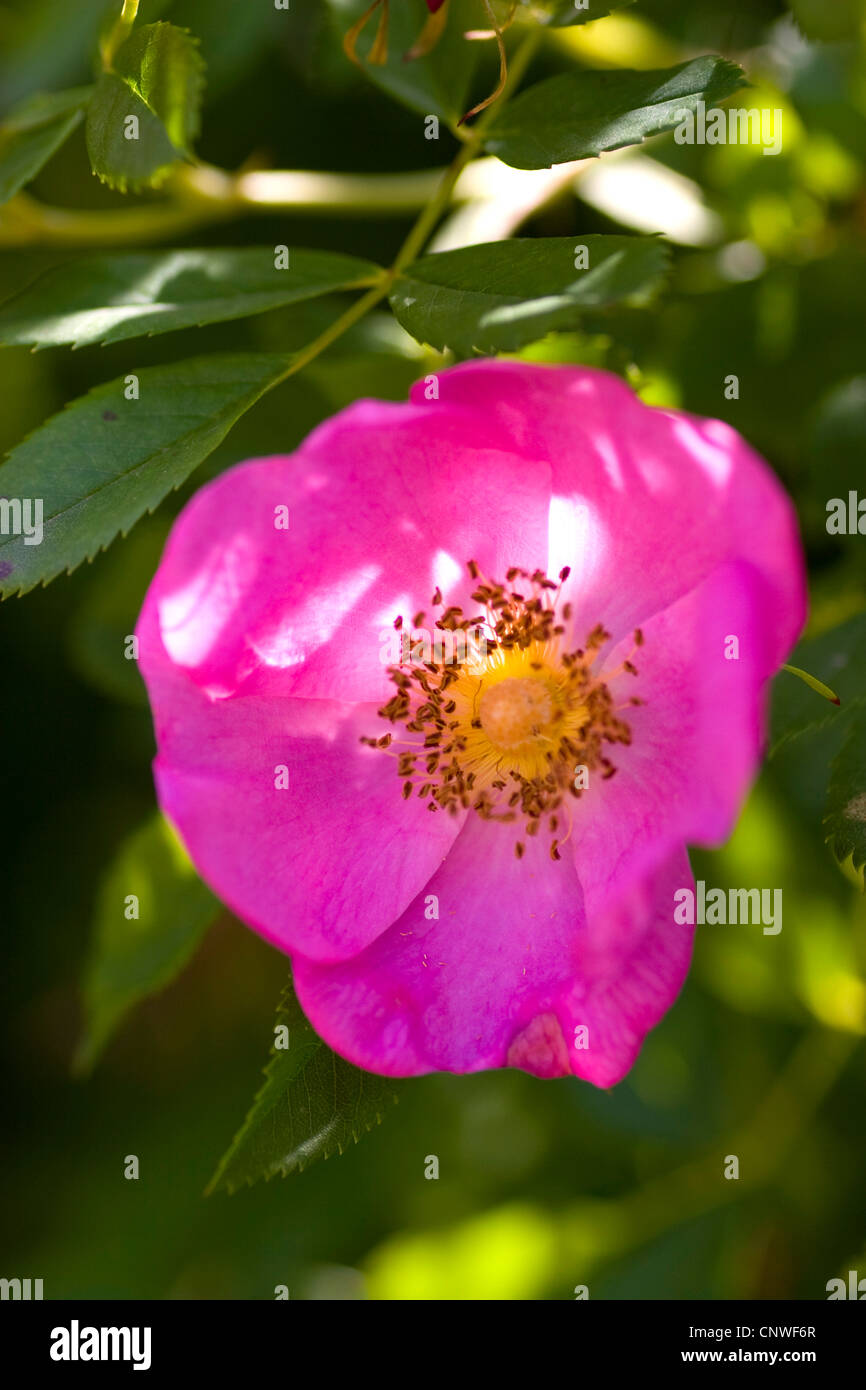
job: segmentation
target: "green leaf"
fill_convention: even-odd
[[[182,154],[171,142],[162,123],[141,98],[115,73],[105,73],[100,78],[88,112],[86,130],[87,147],[92,170],[104,183],[123,192],[158,185]]]
[[[585,8],[578,8],[576,0],[522,0],[539,21],[553,27],[567,27],[581,25],[606,16],[616,11],[634,4],[636,0],[581,0]]]
[[[453,128],[470,106],[470,86],[482,44],[464,39],[464,31],[472,27],[471,19],[477,19],[476,28],[490,27],[480,6],[467,10],[466,1],[449,7],[445,31],[433,49],[424,56],[407,61],[405,56],[412,48],[429,17],[424,0],[400,0],[389,8],[387,60],[382,64],[368,62],[368,55],[376,37],[379,15],[373,15],[357,42],[357,56],[364,75],[391,96],[425,116],[434,114]],[[350,5],[337,0],[328,0],[334,19],[335,30],[341,38],[368,7],[371,0],[353,0]]]
[[[137,28],[114,57],[114,69],[101,75],[88,110],[86,136],[92,170],[102,181],[122,190],[158,185],[179,158],[188,157],[198,130],[204,66],[196,40],[186,31],[164,22]]]
[[[186,30],[163,22],[136,28],[114,57],[114,69],[160,118],[172,143],[186,155],[190,155],[193,143],[199,131],[201,97],[204,83],[204,62],[199,51],[198,40]]]
[[[184,481],[222,440],[232,426],[286,370],[293,358],[267,354],[221,354],[143,369],[137,375],[139,399],[126,399],[128,376],[99,386],[55,415],[17,447],[0,470],[0,498],[19,500],[21,519],[29,517],[26,534],[14,534],[16,517],[8,503],[1,515],[4,525],[0,535],[0,597],[23,593],[94,556]],[[37,503],[42,503],[43,534],[34,544]]]
[[[645,138],[675,128],[687,112],[695,110],[699,99],[711,106],[744,85],[745,75],[735,63],[708,55],[669,69],[653,71],[573,71],[541,81],[518,95],[493,119],[485,139],[486,148],[512,167],[531,169],[542,168],[642,142]]]
[[[824,822],[827,843],[840,866],[850,859],[854,873],[860,873],[866,863],[866,711],[861,707],[840,751],[832,763],[826,798]]]
[[[402,326],[418,340],[442,350],[449,348],[457,353],[515,351],[552,331],[575,328],[583,310],[636,299],[655,287],[666,270],[670,254],[662,242],[651,238],[593,235],[564,238],[520,239],[480,245],[429,255],[408,266],[396,282],[391,295],[391,307]],[[587,269],[575,269],[579,248],[586,248]]]
[[[312,1161],[339,1153],[381,1121],[383,1114],[396,1100],[394,1081],[358,1069],[332,1052],[313,1030],[303,1014],[290,984],[280,1000],[271,1057],[264,1071],[265,1079],[242,1126],[208,1186],[207,1194],[220,1190],[232,1193],[245,1184],[302,1170]]]
[[[206,930],[221,910],[221,904],[200,881],[172,826],[159,814],[124,843],[101,885],[94,922],[92,953],[84,984],[85,1034],[76,1053],[75,1066],[78,1071],[89,1070],[124,1016],[141,999],[159,990],[177,976],[190,959]]]
[[[80,87],[53,94],[39,94],[29,98],[11,111],[0,128],[0,204],[7,201],[34,177],[60,147],[83,118],[85,107],[94,89],[90,87]]]
[[[102,344],[257,314],[338,290],[369,285],[383,272],[374,263],[336,253],[291,249],[288,268],[276,269],[273,247],[242,249],[211,249],[108,255],[82,258],[53,267],[0,307],[0,345],[32,344],[36,346]]]
[[[790,672],[782,671],[774,679],[771,692],[770,751],[773,755],[786,743],[808,731],[846,722],[853,712],[866,705],[866,614],[861,614],[814,638],[801,641],[791,656],[790,664],[799,667],[825,683],[840,697],[841,705],[837,707],[816,693]]]

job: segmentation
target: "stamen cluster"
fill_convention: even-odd
[[[620,716],[608,683],[623,672],[638,675],[631,657],[603,681],[593,668],[610,635],[600,623],[591,630],[582,647],[570,651],[564,647],[573,612],[570,602],[559,607],[562,586],[571,571],[563,568],[556,583],[540,570],[508,569],[504,584],[484,578],[473,560],[466,566],[476,586],[470,596],[484,611],[467,618],[459,606],[444,607],[441,590],[434,592],[435,629],[465,639],[421,646],[403,642],[403,660],[387,670],[396,692],[377,713],[392,725],[401,725],[406,737],[396,742],[393,733],[361,740],[395,755],[406,800],[414,794],[427,801],[430,812],[472,810],[488,821],[524,822],[527,836],[536,836],[544,826],[551,836],[551,857],[558,859],[563,808],[570,833],[568,798],[578,799],[588,787],[591,773],[608,780],[617,770],[606,752],[606,745],[631,743],[631,728]],[[464,652],[463,660],[435,660],[434,652]],[[422,610],[412,618],[412,628],[422,628],[426,615]],[[634,634],[635,650],[643,644],[639,629]],[[403,631],[403,615],[394,620],[395,630]],[[526,847],[517,841],[518,857]],[[633,696],[625,704],[643,703]]]

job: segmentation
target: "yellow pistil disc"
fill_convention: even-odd
[[[561,571],[558,584],[539,571],[508,570],[505,584],[482,579],[474,561],[467,566],[477,585],[471,596],[485,611],[469,620],[457,606],[444,609],[424,642],[414,643],[399,616],[393,625],[403,636],[402,661],[388,670],[396,692],[378,714],[393,725],[402,725],[407,737],[396,742],[391,734],[362,740],[397,757],[404,797],[427,797],[429,810],[473,810],[484,819],[512,822],[521,817],[528,835],[537,834],[544,820],[551,835],[558,833],[558,812],[566,797],[578,798],[587,785],[585,774],[592,770],[604,780],[615,772],[603,745],[631,742],[630,728],[620,717],[607,683],[622,672],[638,674],[630,658],[604,680],[592,669],[609,635],[599,623],[589,634],[582,649],[569,650],[563,645],[572,610],[567,602],[558,613],[559,596],[570,571]],[[424,612],[414,617],[411,629],[422,629]],[[559,859],[558,839],[551,840],[551,856]],[[434,609],[443,603],[438,588],[433,597]],[[642,635],[635,632],[635,649],[642,644]]]
[[[475,787],[489,787],[495,779],[514,773],[529,781],[547,775],[551,761],[559,755],[563,737],[578,736],[590,714],[579,698],[575,698],[555,644],[533,642],[527,647],[492,651],[482,669],[464,668],[448,691],[456,705],[454,716],[463,745],[460,758],[464,767],[475,775]]]

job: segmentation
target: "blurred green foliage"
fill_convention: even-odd
[[[862,1117],[866,1093],[866,906],[854,872],[841,872],[823,842],[824,789],[848,725],[822,717],[783,744],[764,771],[729,845],[693,858],[696,875],[717,886],[772,882],[784,890],[784,929],[775,937],[747,927],[699,927],[694,969],[678,1003],[648,1040],[631,1075],[610,1094],[570,1080],[542,1083],[519,1072],[422,1079],[401,1087],[399,1108],[344,1156],[228,1199],[201,1195],[255,1088],[287,970],[283,957],[224,915],[181,977],[131,1015],[88,1082],[69,1075],[82,1028],[80,986],[101,879],[122,842],[152,815],[152,727],[136,674],[119,658],[173,515],[204,479],[243,457],[291,450],[318,421],[364,393],[400,400],[428,359],[383,310],[346,334],[334,349],[247,414],[194,476],[128,538],[69,577],[1,607],[3,756],[3,1274],[44,1278],[46,1297],[270,1298],[280,1283],[296,1298],[570,1298],[585,1283],[592,1298],[823,1298],[827,1279],[862,1262],[866,1239]],[[626,373],[647,398],[729,420],[769,459],[795,498],[809,552],[813,601],[810,635],[818,637],[866,608],[866,537],[828,535],[825,502],[864,482],[866,343],[866,60],[861,6],[792,1],[799,28],[782,0],[648,0],[585,29],[555,31],[534,65],[540,78],[574,62],[647,68],[714,51],[743,64],[754,86],[748,101],[785,112],[785,146],[771,158],[752,146],[688,147],[664,136],[642,150],[712,216],[712,234],[676,245],[670,282],[652,312],[628,307],[526,351],[530,356],[592,362]],[[199,154],[226,169],[254,156],[282,168],[398,172],[440,165],[454,152],[451,136],[426,142],[421,121],[345,61],[323,4],[301,5],[289,25],[267,5],[218,0],[142,0],[142,20],[169,19],[197,34],[208,70]],[[88,83],[106,0],[7,0],[0,10],[5,109],[34,92]],[[120,345],[1,351],[0,448],[10,448],[72,398],[125,372],[129,350]],[[288,242],[389,262],[409,228],[409,216],[296,215],[286,211],[196,229],[171,244],[244,246]],[[215,351],[291,352],[334,318],[334,304],[325,301],[137,343],[142,367]],[[90,175],[82,127],[44,168],[31,192],[56,207],[119,209],[124,201]],[[521,231],[551,236],[632,231],[577,183],[536,212]],[[741,1154],[741,1182],[724,1180],[724,1156]],[[127,1154],[140,1157],[140,1180],[123,1179]],[[425,1159],[440,1159],[439,1181],[424,1180]],[[739,400],[724,397],[728,375],[739,376]]]

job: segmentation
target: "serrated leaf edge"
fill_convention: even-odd
[[[125,538],[133,528],[142,518],[153,514],[166,498],[183,486],[189,476],[210,455],[211,449],[193,467],[187,477],[171,487],[158,502],[142,511],[135,521],[125,529],[119,528],[110,541],[101,544],[89,553],[85,554],[73,566],[64,568],[47,578],[35,582],[23,588],[19,586],[0,594],[0,603],[12,598],[21,598],[40,588],[44,589],[63,574],[68,576],[75,572],[84,562],[91,563],[96,556],[106,551],[118,538]],[[74,409],[97,392],[122,380],[122,378],[112,378],[109,382],[101,383],[93,387],[83,395],[65,403],[63,407],[33,429],[9,451],[0,462],[0,483],[2,483],[2,467],[20,447],[37,434],[52,421],[63,416],[66,412]],[[140,468],[195,433],[195,429],[189,431],[147,458],[143,463],[135,467]],[[229,426],[225,432],[226,436],[234,425],[249,409],[253,408],[269,388],[266,384],[260,392]],[[183,363],[205,361],[206,357],[183,359]],[[172,364],[163,363],[153,366],[152,371]],[[284,358],[286,366],[294,354],[286,354]],[[250,353],[250,357],[271,355]],[[97,494],[88,492],[87,497]],[[111,482],[103,486],[112,486]],[[218,447],[220,440],[213,447]]]
[[[268,1182],[277,1177],[287,1177],[304,1171],[311,1163],[320,1160],[326,1161],[336,1153],[343,1154],[344,1146],[339,1143],[322,1149],[287,1168],[275,1164],[255,1177],[248,1177],[236,1182],[226,1181],[223,1176],[256,1109],[269,1084],[271,1070],[278,1057],[278,1051],[272,1043],[267,1061],[261,1071],[263,1079],[250,1104],[243,1120],[233,1137],[229,1146],[221,1158],[213,1175],[203,1192],[205,1198],[222,1191],[229,1197],[246,1188],[251,1188],[261,1181]],[[376,1111],[371,1122],[351,1129],[353,1139],[356,1145],[365,1133],[369,1133],[384,1120],[385,1111]],[[297,1000],[290,981],[281,992],[276,1014],[278,1020],[287,1000]],[[317,1040],[314,1052],[325,1044],[308,1023],[313,1035]],[[395,1093],[392,1097],[393,1106],[399,1103]],[[363,1077],[364,1069],[358,1068]]]

